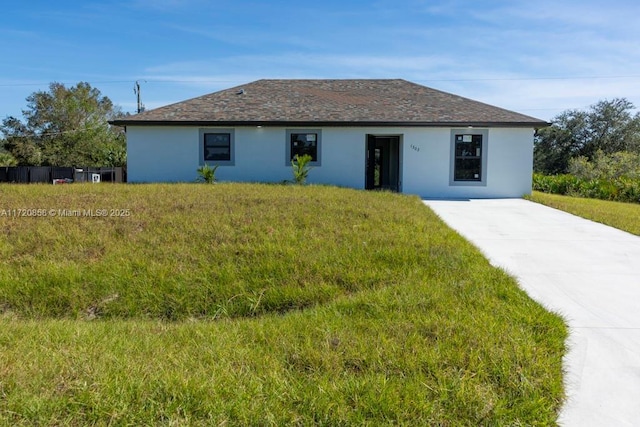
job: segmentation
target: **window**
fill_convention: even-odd
[[[455,161],[454,180],[459,181],[481,181],[482,171],[482,135],[457,134],[455,137]]]
[[[286,163],[288,166],[297,154],[299,156],[308,155],[312,158],[311,164],[318,166],[320,165],[321,134],[320,130],[287,130],[287,154]]]
[[[210,163],[208,164],[230,165],[234,165],[234,131],[231,129],[200,129],[200,160],[201,164]]]
[[[309,155],[312,157],[312,161],[317,161],[318,156],[317,155],[317,133],[292,133],[290,139],[291,146],[290,148],[291,156],[291,160],[297,156]]]
[[[231,146],[230,142],[231,138],[229,133],[204,133],[204,161],[229,161],[231,157]]]
[[[481,130],[469,132],[452,130],[451,168],[450,185],[486,185],[486,176],[487,140],[488,130]]]

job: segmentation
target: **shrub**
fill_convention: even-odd
[[[199,182],[210,183],[214,183],[216,179],[215,173],[219,165],[215,165],[214,167],[210,167],[207,163],[196,170],[199,176],[198,179]]]
[[[592,179],[585,179],[570,175],[558,175],[550,176],[539,174],[534,174],[533,179],[533,189],[539,191],[547,193],[592,198],[606,200],[625,202],[640,203],[640,179],[634,179],[626,177],[621,177],[613,179],[596,178]]]
[[[569,194],[575,192],[579,185],[579,180],[572,175],[565,174],[561,175],[554,175],[550,176],[537,173],[533,175],[533,189],[539,191],[556,194]]]
[[[583,179],[590,180],[597,179],[616,180],[624,177],[635,179],[640,179],[640,154],[629,152],[619,152],[608,154],[598,151],[591,160],[583,156],[571,159],[569,163],[569,173]]]
[[[594,165],[588,158],[584,156],[580,156],[570,160],[569,163],[569,172],[570,174],[583,179],[593,179],[597,176]]]
[[[302,156],[295,155],[291,162],[292,166],[292,170],[294,178],[294,182],[301,185],[305,184],[308,174],[311,169],[309,164],[312,160],[312,156],[306,154]]]
[[[17,161],[10,153],[0,151],[0,166],[17,166],[18,162]]]
[[[533,189],[541,192],[616,201],[640,203],[640,154],[628,152],[619,152],[606,155],[600,150],[594,156],[592,160],[582,157],[575,158],[570,161],[569,169],[571,174],[549,176],[535,173],[533,177]]]

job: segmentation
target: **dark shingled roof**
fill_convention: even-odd
[[[111,122],[116,125],[210,125],[237,126],[241,125],[360,126],[482,126],[543,127],[549,124],[535,118],[399,79],[380,80],[261,80],[148,111]]]

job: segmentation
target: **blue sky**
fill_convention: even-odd
[[[25,98],[34,91],[46,90],[52,80],[71,85],[83,80],[90,83],[127,112],[135,112],[134,82],[140,80],[144,105],[149,109],[263,78],[401,78],[548,120],[562,111],[572,108],[584,109],[602,99],[625,97],[640,108],[640,26],[635,23],[640,7],[637,0],[596,1],[592,0],[512,0],[508,1],[346,0],[307,1],[179,0],[75,1],[26,0],[6,2],[0,15],[0,117],[19,116],[26,105]]]

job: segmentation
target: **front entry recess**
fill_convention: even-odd
[[[366,189],[373,190],[377,189],[381,190],[400,191],[399,168],[399,157],[400,136],[389,136],[367,135],[366,164]]]

